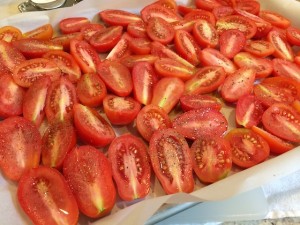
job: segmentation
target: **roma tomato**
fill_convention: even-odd
[[[9,179],[14,181],[18,181],[24,173],[32,168],[38,167],[40,161],[41,149],[41,137],[38,128],[30,121],[22,117],[18,116],[12,116],[1,121],[0,126],[0,136],[1,140],[0,147],[0,167],[4,175]]]
[[[109,9],[99,12],[99,16],[107,25],[114,26],[120,26],[127,27],[128,25],[128,24],[142,20],[140,16],[137,15],[124,10],[112,9]]]
[[[282,15],[276,12],[268,10],[262,10],[259,12],[259,16],[263,19],[269,22],[274,26],[285,29],[289,27],[291,23],[291,21]]]
[[[103,24],[95,23],[91,23],[87,24],[81,27],[80,32],[81,34],[82,32],[83,39],[87,41],[89,41],[92,35],[96,33],[97,31],[105,29],[105,26]]]
[[[143,20],[137,20],[139,21],[132,22],[128,24],[127,29],[128,35],[129,33],[132,37],[139,38],[145,38],[147,37],[146,24]]]
[[[214,15],[209,11],[204,10],[200,9],[195,9],[190,12],[184,15],[184,19],[189,20],[198,20],[200,19],[205,20],[210,23],[210,24],[215,25],[216,21]]]
[[[59,27],[60,31],[64,34],[68,34],[72,33],[79,32],[82,26],[83,26],[90,23],[90,21],[88,18],[84,17],[72,17],[64,19],[59,22]]]
[[[243,49],[246,43],[246,38],[244,34],[240,31],[236,29],[229,29],[231,30],[226,30],[223,32],[221,34],[219,38],[219,44],[220,52],[225,56],[230,59],[232,58]]]
[[[140,62],[147,62],[151,64],[155,64],[154,63],[158,58],[158,57],[151,54],[146,54],[148,55],[128,55],[120,59],[121,65],[122,64],[128,68],[128,69],[133,70],[131,69],[135,66],[134,65]]]
[[[142,18],[145,23],[148,23],[149,19],[153,17],[159,17],[170,23],[173,22],[178,21],[182,18],[172,10],[169,9],[161,5],[157,4],[152,4],[145,6],[140,12]]]
[[[195,0],[195,4],[197,8],[206,10],[211,11],[215,8],[223,5],[217,0]]]
[[[40,26],[28,31],[23,34],[23,37],[28,38],[33,38],[43,40],[48,40],[52,38],[54,31],[53,26],[50,24],[46,24],[41,26]]]
[[[157,41],[163,44],[168,44],[173,40],[175,33],[175,31],[172,25],[162,18],[160,17],[151,17],[148,21],[146,28],[146,32],[147,32],[149,38],[154,41]]]
[[[22,38],[22,31],[16,27],[12,26],[4,26],[0,28],[0,40],[6,41],[7,42],[11,42]]]
[[[127,33],[123,33],[120,40],[116,43],[106,57],[106,60],[117,61],[118,61],[127,56],[129,56],[132,54],[131,43],[133,42],[133,38],[129,35]]]
[[[213,95],[197,94],[185,94],[187,95],[183,95],[180,99],[180,106],[182,110],[186,112],[187,111],[192,110],[203,109],[205,108],[219,110],[222,108],[222,104],[220,100],[218,98],[211,96]]]
[[[264,138],[250,129],[244,128],[234,128],[227,133],[225,137],[229,142],[232,150],[232,160],[234,164],[242,168],[249,168],[258,164],[264,161],[269,157],[270,153],[270,149],[268,144]]]
[[[83,33],[79,32],[75,32],[75,33],[59,35],[52,38],[51,41],[53,43],[63,46],[63,50],[67,52],[70,52],[70,41],[73,39],[79,40],[83,40]]]
[[[300,66],[293,62],[283,59],[277,58],[275,58],[272,60],[273,64],[273,72],[274,76],[289,78],[296,81],[296,82],[300,82]]]
[[[260,3],[257,1],[249,0],[245,0],[247,1],[240,1],[236,3],[236,7],[235,8],[242,10],[255,15],[258,15],[260,11]]]
[[[17,195],[18,201],[21,207],[34,224],[38,225],[47,224],[63,224],[74,225],[78,223],[79,212],[76,200],[73,195],[65,179],[61,173],[55,169],[43,166],[30,170],[22,176],[18,184]]]
[[[231,152],[230,143],[226,139],[219,137],[215,137],[211,138],[201,138],[194,141],[191,147],[192,158],[193,164],[193,168],[197,176],[201,182],[208,183],[213,183],[224,178],[228,175],[231,170],[232,164],[232,156]]]
[[[73,193],[78,205],[80,211],[85,215],[92,218],[97,218],[102,217],[110,213],[116,201],[116,192],[112,177],[111,165],[109,161],[106,157],[100,150],[87,145],[77,147],[68,154],[63,165],[63,174]]]
[[[300,46],[300,29],[295,27],[289,26],[291,27],[288,27],[286,31],[286,35],[288,42],[292,45]]]
[[[269,41],[265,40],[261,40],[257,39],[259,40],[248,40],[245,45],[243,50],[257,57],[266,57],[271,55],[274,53],[275,49],[271,43]]]
[[[136,123],[137,129],[138,131],[145,140],[150,141],[150,139],[152,135],[156,130],[161,129],[171,128],[172,127],[172,123],[168,115],[163,109],[158,106],[149,104],[143,107],[138,114],[136,119]]]
[[[192,33],[197,43],[203,48],[210,47],[214,48],[215,47],[219,44],[219,36],[216,30],[214,25],[205,20],[200,19],[196,21],[193,26]]]
[[[151,40],[148,38],[133,38],[129,43],[129,47],[131,51],[135,54],[140,55],[145,55],[150,54],[151,50],[150,46],[151,44]]]
[[[115,132],[111,126],[104,118],[99,112],[92,108],[91,108],[78,103],[73,106],[74,116],[74,123],[79,138],[86,143],[92,145],[96,147],[103,147],[111,143],[111,142],[116,136]]]
[[[135,136],[131,134],[123,134],[113,140],[109,147],[108,152],[108,157],[112,165],[112,169],[113,177],[116,183],[119,195],[123,200],[127,201],[131,201],[137,199],[143,198],[147,196],[150,190],[151,180],[150,182],[151,174],[151,170],[150,163],[148,155],[148,148],[142,140]]]
[[[172,194],[180,192],[184,192],[188,193],[194,191],[194,184],[192,162],[191,153],[188,145],[185,139],[182,135],[172,128],[167,129],[159,130],[155,132],[151,138],[149,145],[149,153],[153,170],[154,170],[156,176],[160,182],[164,190],[168,194]]]
[[[216,20],[219,20],[220,18],[234,14],[234,9],[232,7],[223,5],[221,6],[215,7],[212,11],[213,15],[215,16]]]

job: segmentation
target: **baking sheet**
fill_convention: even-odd
[[[194,192],[189,194],[182,193],[171,195],[165,195],[158,181],[154,177],[152,183],[151,192],[147,198],[136,202],[125,202],[118,200],[110,216],[97,220],[93,220],[81,217],[79,223],[80,225],[91,224],[107,225],[128,224],[142,224],[165,204],[177,204],[189,202],[196,202],[222,200],[253,189],[279,178],[300,170],[300,165],[299,161],[300,155],[300,146],[293,150],[282,155],[276,157],[249,169],[242,171],[233,171],[230,176],[216,183],[206,186],[202,184],[196,179],[196,187]],[[70,8],[64,8],[48,11],[33,12],[18,14],[0,20],[0,26],[9,25],[13,25],[25,32],[46,23],[50,22],[56,28],[59,21],[64,18],[75,16],[85,16],[94,21],[98,21],[98,12],[105,9],[122,9],[137,13],[143,7],[154,0],[116,0],[112,1],[106,0],[85,0]],[[7,204],[0,204],[0,217],[1,225],[7,225],[11,224],[18,225],[31,224],[16,202],[16,184],[6,180],[0,175],[0,197],[1,201]],[[300,3],[293,0],[267,0],[261,0],[262,7],[278,11],[292,20],[293,24],[300,27],[300,21],[297,20],[297,15],[300,11]],[[223,112],[229,121],[230,126],[234,124],[234,109],[228,107],[224,107]],[[184,5],[192,3],[188,0],[176,1]]]

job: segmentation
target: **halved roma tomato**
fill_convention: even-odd
[[[158,0],[153,3],[152,4],[156,5],[160,5],[166,8],[175,12],[176,14],[177,12],[177,4],[175,0]]]
[[[141,108],[141,104],[133,98],[129,96],[125,97],[116,96],[116,95],[115,95],[110,94],[106,95],[103,101],[103,107],[105,114],[111,123],[111,124],[118,125],[126,125],[130,123],[135,119]]]
[[[41,166],[40,167],[32,169],[23,175],[18,184],[17,195],[18,201],[21,207],[33,223],[37,225],[48,224],[60,224],[77,225],[79,214],[77,203],[65,179],[61,173],[55,169],[49,167]]]
[[[265,20],[269,22],[274,26],[285,29],[289,27],[291,23],[291,21],[279,13],[273,11],[267,10],[261,10],[259,14],[260,17]]]
[[[219,20],[220,18],[234,14],[234,10],[233,8],[229,6],[221,5],[222,6],[215,7],[212,11],[213,15],[215,16],[216,20]]]
[[[210,47],[214,48],[215,47],[219,44],[219,35],[218,35],[214,25],[205,20],[200,19],[198,20],[197,20],[193,26],[193,28],[192,33],[197,43],[203,48]]]
[[[52,38],[54,31],[53,26],[50,24],[47,24],[40,26],[26,32],[23,35],[24,38],[33,38],[43,40],[48,40]]]
[[[151,17],[148,21],[147,23],[146,30],[148,37],[154,41],[157,41],[163,44],[168,44],[173,40],[175,33],[175,31],[172,25],[161,17]]]
[[[70,52],[70,42],[72,39],[83,40],[83,33],[79,32],[75,32],[75,33],[59,35],[52,38],[51,41],[53,43],[58,44],[62,46],[63,46],[63,50],[67,52]]]
[[[135,54],[140,55],[145,55],[150,54],[151,50],[150,46],[152,41],[148,38],[133,38],[129,43],[130,50]]]
[[[187,95],[183,95],[180,99],[180,106],[183,111],[195,110],[200,109],[207,108],[212,109],[219,110],[222,108],[222,104],[220,100],[218,98],[211,95],[199,94],[185,94]]]
[[[101,19],[107,24],[111,26],[120,26],[127,27],[129,23],[140,21],[142,20],[140,16],[136,14],[128,12],[129,11],[114,9],[107,9],[102,11],[98,14],[100,18]]]
[[[258,39],[259,40],[248,40],[245,45],[243,50],[250,53],[250,54],[254,55],[258,57],[265,57],[269,56],[273,54],[275,50],[273,46],[270,42],[266,40],[262,40]]]
[[[260,11],[260,2],[251,0],[243,0],[245,1],[240,1],[236,3],[236,7],[235,8],[242,10],[255,15],[258,15]]]
[[[295,81],[300,82],[300,66],[295,63],[285,59],[275,58],[272,60],[273,64],[273,72],[274,76],[283,77],[289,78],[295,80]]]
[[[194,25],[197,20],[191,19],[182,19],[182,20],[174,22],[171,23],[171,24],[176,32],[176,30],[184,30],[188,32],[192,32],[193,28]]]
[[[143,198],[147,196],[150,190],[151,180],[150,182],[151,174],[151,170],[150,163],[148,155],[148,149],[144,142],[139,138],[131,134],[124,134],[120,136],[115,138],[110,145],[108,151],[108,157],[112,165],[112,169],[113,177],[116,183],[119,195],[123,200],[127,201],[131,201],[136,199]]]
[[[116,191],[112,177],[111,165],[109,161],[106,157],[100,150],[87,145],[77,147],[68,154],[63,165],[63,174],[75,197],[80,211],[85,215],[92,218],[97,218],[102,217],[110,213],[116,201]]]
[[[172,123],[173,128],[176,130],[186,138],[193,140],[200,138],[211,137],[211,138],[216,137],[220,137],[226,132],[228,127],[228,123],[225,117],[219,110],[207,108],[201,108],[203,109],[191,110],[179,115],[175,117]]]
[[[300,46],[300,29],[292,26],[291,26],[289,27],[288,27],[286,31],[286,35],[288,42],[292,45]]]
[[[38,167],[40,161],[41,149],[41,136],[37,127],[30,121],[22,117],[18,116],[12,116],[5,119],[0,123],[0,167],[4,175],[9,179],[17,182],[24,173],[32,168]]]
[[[82,26],[83,26],[90,23],[90,21],[88,18],[84,17],[72,17],[64,19],[59,22],[59,27],[60,31],[64,34],[74,33],[75,32],[79,32]]]
[[[22,38],[22,31],[16,27],[12,26],[4,26],[0,28],[0,40],[6,41],[7,42],[11,42]]]
[[[189,20],[197,20],[201,19],[205,20],[213,25],[215,25],[216,21],[214,16],[210,11],[199,9],[195,9],[190,12],[184,15],[184,19]]]
[[[213,183],[224,178],[228,175],[231,170],[232,164],[232,155],[229,141],[228,141],[222,137],[209,137],[207,138],[201,138],[194,141],[191,147],[192,158],[193,164],[193,168],[197,176],[201,182],[208,183]]]
[[[132,22],[128,24],[127,28],[127,32],[133,37],[138,38],[143,38],[147,37],[146,27],[146,23],[142,20],[137,21],[133,22]]]
[[[246,38],[244,34],[240,31],[236,29],[229,29],[231,30],[226,30],[222,32],[219,38],[219,44],[220,52],[225,56],[230,59],[232,58],[243,49],[246,43]]]
[[[130,56],[132,53],[131,47],[131,43],[133,40],[133,38],[125,32],[126,33],[123,33],[119,41],[115,44],[111,50],[107,55],[105,59],[108,60],[114,61],[118,61],[127,56]]]
[[[264,112],[264,113],[262,117],[262,122],[265,129],[269,132],[282,139],[290,141],[299,143],[300,141],[300,114],[291,106],[285,103],[276,103],[272,105]]]
[[[93,108],[88,107],[78,103],[73,106],[74,116],[74,123],[79,138],[86,143],[92,145],[96,147],[103,147],[111,143],[111,142],[116,136],[115,132],[111,126],[104,118],[100,113]]]
[[[172,10],[165,7],[161,5],[157,4],[152,4],[145,6],[141,11],[141,16],[144,22],[148,24],[148,20],[152,17],[159,17],[170,23],[173,22],[178,21],[182,18],[179,15]]]
[[[143,107],[138,114],[136,119],[136,123],[137,129],[138,131],[145,140],[150,141],[150,139],[152,135],[156,130],[161,129],[171,128],[172,124],[171,120],[168,115],[163,109],[158,106],[150,104]]]
[[[122,64],[128,68],[128,69],[132,70],[133,66],[140,62],[147,62],[151,64],[155,64],[153,63],[159,58],[156,56],[151,54],[147,54],[145,55],[129,55],[125,56],[121,59],[120,60],[121,64]]]
[[[91,23],[87,24],[81,27],[80,32],[81,34],[82,32],[83,39],[86,39],[84,40],[89,41],[92,35],[96,33],[96,32],[100,30],[105,29],[105,26],[103,24],[97,23]]]
[[[192,162],[191,153],[187,142],[183,136],[175,130],[171,128],[156,131],[151,138],[149,145],[149,153],[153,170],[154,170],[156,176],[160,182],[164,190],[168,194],[172,194],[180,192],[184,192],[188,193],[194,191],[194,184]]]
[[[195,3],[196,7],[202,9],[211,11],[215,8],[223,5],[217,0],[195,0]]]
[[[227,133],[225,137],[230,143],[232,151],[232,159],[234,164],[242,168],[249,168],[258,164],[264,161],[269,157],[270,153],[270,149],[268,144],[264,138],[250,129],[244,128],[234,128]]]

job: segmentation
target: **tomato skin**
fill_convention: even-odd
[[[206,10],[211,11],[215,8],[221,6],[222,6],[222,4],[216,0],[195,0],[195,4],[197,8]]]
[[[144,142],[139,138],[133,135],[128,133],[129,134],[124,134],[114,139],[110,145],[108,151],[108,157],[112,165],[113,177],[117,185],[119,195],[123,200],[128,201],[132,201],[132,200],[146,197],[149,194],[151,182],[150,180],[151,174],[150,160],[147,153],[148,149]]]
[[[269,56],[273,54],[275,50],[273,46],[269,41],[263,40],[248,40],[245,45],[243,50],[250,53],[251,54],[256,56],[257,57],[265,57]]]
[[[261,10],[259,14],[260,17],[265,20],[269,22],[274,26],[285,29],[289,27],[291,23],[290,20],[278,13],[273,11],[267,10]]]
[[[135,66],[134,65],[140,62],[148,62],[153,65],[154,63],[158,58],[158,57],[151,54],[146,54],[148,55],[128,55],[120,59],[120,63],[127,67],[128,69],[133,70],[131,69]]]
[[[120,26],[127,27],[129,23],[140,21],[141,21],[141,17],[137,15],[123,10],[113,9],[107,9],[100,12],[99,13],[99,17],[107,24],[111,26]]]
[[[90,21],[88,18],[84,17],[72,17],[64,19],[59,22],[59,27],[60,31],[64,34],[68,34],[72,33],[79,32],[82,26],[83,26],[90,23]]]
[[[300,82],[300,66],[295,63],[288,60],[278,58],[274,58],[272,61],[273,65],[273,74],[274,76],[283,77],[289,78],[294,80],[298,82]]]
[[[198,139],[194,141],[191,147],[192,158],[193,162],[193,168],[197,176],[201,182],[208,183],[213,183],[226,177],[229,173],[231,169],[232,165],[232,160],[230,144],[226,139],[219,137],[212,138],[208,138]]]
[[[132,22],[128,24],[126,32],[127,31],[132,37],[139,38],[144,38],[148,37],[147,35],[146,28],[146,24],[143,20],[139,20],[139,21]]]
[[[242,10],[243,10],[249,13],[256,15],[258,15],[260,11],[260,3],[256,1],[251,0],[241,1],[236,3],[236,8]]]
[[[194,110],[206,108],[210,109],[221,110],[222,106],[222,104],[219,99],[210,95],[198,94],[185,94],[187,95],[183,95],[180,99],[180,105],[181,109],[185,112],[190,110]]]
[[[78,103],[73,106],[74,116],[74,124],[77,131],[77,134],[80,139],[86,143],[95,147],[103,147],[109,144],[116,136],[115,132],[111,126],[102,116],[99,112],[92,108],[91,108]]]
[[[200,138],[209,137],[220,137],[224,134],[228,127],[228,123],[226,119],[223,114],[219,111],[214,109],[204,108],[205,109],[190,110],[179,115],[172,121],[173,128],[176,130],[186,138],[193,140]]]
[[[34,224],[38,225],[47,224],[57,224],[57,221],[62,221],[66,224],[73,225],[77,224],[79,213],[77,203],[65,179],[61,173],[55,169],[43,166],[32,169],[23,175],[18,184],[17,195],[18,201],[21,207]],[[65,213],[61,213],[62,209]],[[46,196],[45,193],[49,193]]]
[[[270,149],[268,143],[263,139],[264,138],[250,129],[244,128],[234,128],[227,133],[225,137],[230,143],[232,151],[232,160],[234,164],[242,168],[249,168],[258,164],[264,161],[269,157],[270,153]]]
[[[90,23],[88,24],[87,24],[81,27],[80,32],[81,34],[82,32],[83,39],[87,41],[89,41],[92,35],[96,33],[96,32],[100,30],[105,29],[105,26],[101,24],[97,23]]]
[[[287,28],[286,33],[287,41],[292,45],[300,46],[300,29],[295,27],[290,26],[290,27]]]
[[[6,41],[7,42],[11,42],[22,38],[22,31],[16,27],[12,26],[2,26],[0,29],[0,40]]]
[[[133,38],[129,44],[129,47],[131,51],[135,54],[140,55],[145,55],[150,54],[151,50],[150,46],[151,44],[151,40],[148,38]]]
[[[64,51],[69,52],[70,52],[70,41],[73,39],[79,40],[83,40],[83,33],[79,32],[74,32],[76,33],[66,34],[65,34],[53,37],[51,40],[51,42],[62,46]]]
[[[215,17],[217,21],[218,20],[223,17],[226,16],[232,15],[234,13],[234,9],[232,7],[228,6],[220,5],[222,6],[215,7],[212,11],[212,12]]]
[[[244,34],[240,31],[236,29],[229,29],[231,30],[226,30],[220,34],[219,41],[220,52],[228,58],[232,58],[243,49],[246,43],[246,38]]]
[[[161,129],[171,128],[172,124],[171,120],[168,115],[163,109],[158,106],[150,104],[143,107],[138,114],[136,120],[137,129],[138,131],[145,140],[149,142],[151,137],[156,130]]]
[[[264,112],[264,113],[262,117],[262,122],[265,129],[276,136],[285,140],[295,142],[300,142],[300,132],[299,134],[300,126],[299,122],[300,120],[300,114],[291,106],[285,103],[276,103],[272,105]]]
[[[157,41],[163,44],[168,44],[173,40],[175,33],[175,31],[172,25],[162,18],[158,17],[151,17],[148,21],[146,28],[146,31],[150,39],[154,40],[152,41]]]
[[[184,15],[184,19],[189,20],[197,20],[201,19],[205,20],[210,23],[210,24],[215,25],[216,21],[214,15],[209,11],[204,10],[200,9],[195,9],[190,12]]]
[[[181,192],[191,193],[194,189],[194,184],[192,162],[190,150],[188,145],[186,141],[182,135],[172,128],[167,129],[159,130],[154,133],[149,143],[149,153],[151,161],[152,167],[166,194],[171,194]],[[178,173],[172,173],[173,170],[178,171]],[[171,168],[167,165],[172,165],[172,168]],[[169,146],[168,148],[165,146]]]
[[[148,22],[151,17],[159,17],[165,20],[170,23],[173,22],[178,21],[182,18],[173,11],[161,5],[155,4],[151,4],[146,6],[140,11],[140,13],[142,18],[145,23],[149,23]]]
[[[215,28],[212,24],[205,20],[203,20],[201,19],[196,21],[193,27],[192,33],[196,41],[202,48],[211,47],[213,48],[217,46],[219,42],[219,36]]]
[[[26,38],[33,38],[43,40],[48,40],[52,38],[54,32],[53,27],[51,24],[46,24],[41,26],[40,26],[33,29],[23,34],[23,37]]]
[[[63,174],[75,197],[80,211],[85,215],[92,218],[97,218],[102,217],[110,213],[116,201],[116,192],[112,177],[111,164],[104,154],[100,150],[88,145],[85,145],[74,148],[67,156],[63,165]]]
[[[136,117],[141,108],[141,104],[133,98],[129,96],[125,97],[121,97],[114,95],[109,94],[107,95],[106,95],[103,101],[103,105],[104,111],[111,124],[118,125],[126,125],[131,123]]]

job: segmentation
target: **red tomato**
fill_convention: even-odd
[[[204,108],[205,109],[191,110],[177,116],[173,121],[173,128],[183,135],[186,138],[193,140],[200,138],[211,137],[220,137],[227,131],[228,123],[226,119],[223,114],[219,111],[214,109]]]
[[[11,42],[22,38],[22,31],[16,27],[12,26],[2,26],[0,29],[0,40],[6,41],[7,42]]]
[[[0,166],[1,170],[5,176],[9,179],[14,181],[18,181],[22,175],[27,171],[32,168],[38,167],[40,161],[41,147],[41,137],[38,129],[33,123],[22,117],[18,116],[12,116],[5,119],[0,123]]]
[[[289,19],[288,19],[282,15],[276,12],[268,10],[261,10],[259,14],[260,17],[265,20],[269,22],[274,26],[285,29],[289,27],[291,23]]]
[[[272,44],[268,41],[264,40],[251,40],[247,41],[244,47],[244,51],[248,52],[253,55],[257,57],[266,57],[271,55],[274,53],[275,49]]]
[[[220,52],[225,56],[228,58],[232,58],[243,49],[246,43],[246,38],[244,34],[240,31],[236,29],[229,29],[231,30],[226,30],[222,32],[219,38],[219,44]]]
[[[190,12],[196,9],[194,7],[190,7],[185,5],[178,5],[177,8],[177,12],[181,15],[185,15]]]
[[[111,143],[111,142],[116,136],[115,132],[111,126],[103,117],[99,112],[92,108],[85,106],[78,103],[73,106],[74,116],[74,124],[77,131],[78,137],[86,143],[92,145],[96,147],[103,147]]]
[[[83,104],[87,106],[94,107],[100,106],[102,104],[103,100],[107,93],[107,90],[105,84],[102,80],[97,73],[86,73],[81,77],[77,83],[76,87],[76,91],[79,101]]]
[[[153,66],[148,62],[140,62],[136,64],[135,64],[132,70],[132,71],[133,93],[136,100],[142,104],[146,105],[150,104],[150,103],[152,99],[154,86],[155,86],[159,79],[159,78],[155,71]]]
[[[122,37],[121,38],[113,47],[106,57],[107,60],[116,61],[120,60],[125,57],[131,55],[131,44],[133,40],[133,38],[129,35],[127,33],[123,33]]]
[[[64,34],[74,33],[75,32],[79,32],[82,26],[83,26],[90,23],[90,21],[88,18],[84,17],[71,17],[73,18],[68,18],[64,19],[59,22],[59,27],[60,31]]]
[[[232,164],[232,156],[231,152],[230,143],[226,139],[219,137],[207,138],[201,138],[194,141],[191,147],[192,158],[193,164],[193,168],[197,176],[201,182],[208,183],[213,183],[224,178],[228,175],[231,170]]]
[[[154,132],[159,129],[171,128],[172,124],[170,119],[168,115],[163,109],[158,106],[150,104],[143,107],[138,114],[136,119],[136,123],[137,129],[138,131],[145,140],[150,141],[150,139]]]
[[[128,96],[131,92],[133,88],[132,77],[131,79],[131,74],[128,68],[121,63],[116,61],[112,61],[106,60],[97,65],[97,71],[100,77],[104,82],[106,85],[107,89],[111,91],[113,93],[119,96]]]
[[[111,26],[120,26],[127,27],[129,23],[140,21],[141,21],[141,17],[137,15],[123,10],[113,9],[109,9],[99,12],[99,17],[107,24]]]
[[[213,15],[215,16],[216,20],[218,20],[223,17],[231,15],[234,13],[234,9],[233,8],[229,6],[225,6],[221,5],[222,6],[215,7],[212,11]]]
[[[195,9],[190,12],[184,15],[184,19],[189,20],[197,20],[201,19],[205,20],[210,23],[210,24],[215,25],[216,21],[214,15],[210,12],[205,10],[199,9]]]
[[[23,34],[23,37],[28,38],[33,38],[43,40],[48,40],[52,38],[54,31],[53,26],[50,24],[46,24],[41,26],[40,26],[28,31]]]
[[[50,121],[54,119],[58,119],[62,121],[67,120],[73,117],[73,106],[77,103],[77,99],[75,87],[70,81],[63,77],[58,80],[54,82],[52,82],[48,90],[46,100],[45,111],[48,121]]]
[[[50,81],[54,81],[58,80],[61,76],[61,71],[60,69],[55,62],[45,58],[37,58],[33,59],[27,60],[21,63],[17,66],[15,68],[13,72],[13,78],[15,82],[19,85],[23,87],[30,87],[33,83],[35,81],[42,78],[43,77],[48,77],[52,80]]]
[[[226,76],[225,70],[220,66],[204,66],[197,71],[193,77],[185,82],[185,94],[205,94],[210,93],[218,89],[218,88],[223,82]]]
[[[232,151],[232,160],[234,164],[240,167],[245,168],[249,168],[258,164],[264,161],[268,158],[270,153],[270,149],[268,144],[263,138],[263,137],[251,130],[246,128],[234,128],[227,133],[225,137],[230,143]]]
[[[145,55],[150,54],[151,50],[150,45],[151,47],[151,40],[147,38],[133,38],[129,43],[130,50],[135,54],[140,55]]]
[[[195,4],[197,8],[211,11],[215,8],[223,5],[217,0],[195,0]]]
[[[256,126],[253,126],[251,129],[255,132],[261,136],[268,142],[270,149],[271,152],[275,154],[281,154],[290,150],[294,148],[295,146],[292,144],[283,140],[272,134],[268,132],[263,129]]]
[[[83,40],[81,41],[76,39],[72,39],[70,42],[70,52],[73,57],[78,64],[82,71],[82,72],[87,73],[95,73],[96,71],[96,65],[100,62],[100,58],[98,54],[94,48],[87,42]]]
[[[66,52],[59,50],[55,50],[47,52],[44,56],[42,57],[47,58],[55,62],[60,69],[61,69],[62,75],[63,76],[67,77],[72,83],[74,83],[78,81],[81,75],[81,71],[79,66],[72,55]]]
[[[175,12],[176,14],[177,12],[177,4],[175,0],[158,0],[153,3],[152,4],[156,5],[160,5],[166,8]]]
[[[127,32],[133,37],[139,38],[143,38],[147,37],[146,27],[146,23],[142,20],[137,21],[133,22],[132,22],[128,24],[127,28]]]
[[[300,46],[300,29],[295,27],[290,26],[290,27],[287,28],[286,33],[287,41],[292,45]]]
[[[70,52],[70,41],[73,39],[79,40],[83,40],[83,33],[79,32],[74,32],[76,33],[66,34],[65,34],[53,37],[51,40],[52,43],[61,45],[62,46],[64,51]]]
[[[108,152],[108,157],[111,162],[112,166],[113,177],[116,183],[118,190],[119,195],[123,200],[127,201],[131,201],[136,199],[143,198],[147,196],[150,190],[151,180],[150,182],[151,174],[151,170],[150,163],[148,155],[148,148],[142,140],[135,136],[131,134],[123,134],[113,140],[109,147]]]
[[[176,30],[184,30],[188,32],[192,32],[193,28],[194,25],[197,20],[195,19],[182,19],[182,20],[174,22],[171,23],[171,24],[176,32]]]
[[[180,99],[180,105],[182,110],[185,111],[201,109],[206,108],[218,110],[221,110],[222,106],[222,105],[221,101],[217,98],[210,95],[194,94],[185,94],[187,95],[183,95]]]
[[[37,225],[48,224],[56,224],[61,223],[71,225],[77,225],[79,214],[77,203],[63,175],[55,169],[42,166],[28,171],[20,180],[18,185],[17,194],[18,201],[21,207],[33,223]]]
[[[298,82],[300,82],[300,66],[295,63],[284,59],[275,58],[272,60],[273,64],[273,74],[276,76],[282,77],[286,77],[294,80]]]
[[[75,197],[80,211],[85,215],[92,218],[97,218],[102,217],[110,213],[116,201],[116,192],[112,177],[111,164],[104,154],[99,150],[91,146],[78,146],[68,154],[63,165],[63,174]]]
[[[192,162],[191,153],[188,145],[185,139],[182,135],[172,128],[169,128],[156,131],[151,138],[149,145],[149,153],[153,170],[154,170],[156,176],[160,182],[164,190],[168,194],[172,194],[180,192],[186,192],[188,193],[194,191],[194,184]]]
[[[175,106],[179,101],[180,98],[184,91],[184,83],[181,79],[174,77],[165,77],[160,79],[154,87],[153,93],[154,93],[151,103],[160,107],[167,113],[169,113]]]
[[[45,77],[37,80],[29,87],[24,97],[23,104],[23,117],[31,121],[39,127],[44,119],[45,115],[45,111],[44,109],[46,102],[46,98],[48,89],[51,83],[51,81],[49,77]]]
[[[249,13],[256,15],[258,15],[260,11],[260,3],[256,1],[251,0],[241,1],[236,3],[236,8],[242,10],[243,10]]]
[[[4,74],[0,76],[0,118],[8,118],[6,117],[21,115],[23,110],[23,104],[25,93],[25,89],[16,84],[10,74]]]
[[[148,23],[148,20],[152,17],[159,17],[170,23],[173,22],[178,21],[182,18],[180,16],[176,14],[173,10],[167,8],[161,5],[155,4],[151,4],[146,6],[140,11],[141,15],[142,18],[145,23]]]
[[[81,34],[82,32],[83,39],[86,39],[84,40],[89,41],[92,35],[96,33],[98,31],[105,29],[105,26],[101,24],[97,23],[90,23],[88,24],[87,24],[81,27],[80,32]]]
[[[272,105],[264,112],[264,113],[262,117],[262,122],[265,129],[276,136],[285,140],[295,142],[300,142],[300,114],[291,106],[285,103],[276,103]]]
[[[148,37],[154,41],[157,41],[163,44],[168,44],[173,40],[175,33],[175,31],[172,25],[161,17],[151,17],[148,21],[146,28],[147,35],[150,36]]]
[[[207,66],[222,66],[226,73],[230,74],[235,72],[237,69],[236,65],[228,58],[221,53],[221,52],[216,49],[210,48],[204,48],[200,53],[200,58],[199,56],[202,65]]]
[[[253,88],[254,83],[256,74],[256,71],[252,68],[246,67],[242,67],[234,73],[226,77],[221,88],[221,95],[224,100],[228,102],[236,102],[240,98],[245,95],[251,93]]]
[[[196,41],[200,46],[204,48],[208,47],[212,47],[212,48],[216,47],[219,43],[219,35],[218,35],[214,25],[205,20],[199,19],[201,20],[197,20],[193,27],[193,35]]]
[[[132,122],[133,122],[141,108],[141,104],[137,101],[131,97],[127,96],[128,97],[121,97],[114,95],[109,94],[107,95],[106,95],[103,101],[103,106],[105,114],[111,123],[111,124],[118,125],[126,125]]]
[[[261,122],[262,115],[265,109],[262,102],[254,95],[253,94],[249,94],[243,96],[239,98],[236,105],[235,114],[235,119],[237,124],[247,128],[250,128],[257,125]]]

